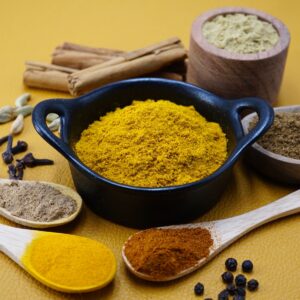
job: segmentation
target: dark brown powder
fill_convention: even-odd
[[[181,271],[193,266],[200,260],[208,256],[209,254],[210,248],[213,244],[210,232],[204,228],[189,228],[187,229],[151,229],[139,232],[140,233],[134,235],[127,241],[125,249],[125,254],[128,259],[135,270],[150,276],[156,279],[161,279],[165,277],[171,277],[177,274]]]
[[[276,113],[273,125],[271,127],[258,141],[258,144],[267,150],[273,152],[277,154],[296,159],[300,159],[300,112],[279,112],[281,113]],[[249,127],[252,128],[256,125],[257,119],[254,122],[250,123]]]
[[[69,216],[75,212],[77,204],[71,197],[65,195],[58,190],[51,186],[37,182],[29,183],[15,181],[11,183],[2,185],[0,189],[0,206],[8,211],[13,215],[24,219],[42,222],[49,222]]]

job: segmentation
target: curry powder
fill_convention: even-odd
[[[148,187],[159,187],[179,185],[196,181],[206,177],[219,168],[227,158],[227,140],[219,124],[213,122],[209,122],[197,112],[193,106],[181,106],[166,100],[147,100],[145,101],[135,101],[130,105],[108,113],[99,120],[92,123],[87,129],[83,131],[79,140],[75,146],[75,150],[81,161],[94,171],[102,176],[117,182],[133,186]]]

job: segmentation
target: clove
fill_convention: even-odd
[[[27,167],[31,168],[36,166],[47,165],[53,165],[54,163],[54,161],[49,159],[36,159],[33,155],[32,153],[29,153],[25,155],[21,160],[17,160],[18,162],[23,164],[25,168],[26,167]]]
[[[11,150],[13,155],[23,152],[27,151],[28,147],[28,144],[24,141],[18,141],[16,145],[17,146],[12,147],[12,149]]]
[[[12,148],[13,139],[12,135],[9,135],[7,141],[7,147],[6,151],[2,153],[2,157],[5,164],[9,164],[13,161],[13,157]]]
[[[16,167],[17,174],[17,178],[18,180],[22,180],[23,179],[24,171],[24,167],[23,163],[17,162]]]
[[[1,138],[0,139],[0,146],[4,144],[6,141],[7,143],[8,138],[8,134],[7,136],[5,136]]]
[[[17,170],[14,164],[10,164],[8,167],[9,180],[10,179],[17,179]]]
[[[22,180],[23,178],[24,172],[24,168],[23,164],[19,163],[17,163],[16,166],[14,164],[10,164],[8,167],[8,169],[9,179],[18,180]]]

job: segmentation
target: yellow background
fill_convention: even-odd
[[[51,51],[64,40],[94,46],[116,48],[128,50],[144,46],[171,36],[179,36],[188,48],[189,34],[192,22],[196,16],[209,9],[226,5],[247,6],[263,10],[281,19],[289,28],[292,39],[279,101],[279,105],[300,104],[300,72],[299,68],[300,46],[300,4],[292,0],[237,1],[169,0],[151,1],[131,0],[127,1],[117,0],[56,0],[48,1],[32,0],[20,1],[12,0],[6,1],[0,0],[0,104],[12,104],[15,98],[25,91],[31,91],[33,105],[46,98],[67,97],[63,94],[25,88],[22,84],[22,76],[25,60],[37,60],[49,62]],[[116,225],[97,216],[85,208],[80,218],[75,223],[57,230],[93,238],[103,242],[112,248],[118,260],[118,269],[116,278],[112,284],[100,291],[85,295],[68,295],[52,291],[37,282],[1,253],[0,256],[0,299],[159,299],[195,299],[192,288],[196,282],[201,281],[206,285],[206,295],[216,299],[217,294],[223,287],[219,276],[224,270],[223,261],[228,257],[235,257],[240,261],[247,258],[253,259],[255,270],[252,276],[258,279],[261,284],[259,292],[250,295],[246,299],[300,300],[300,243],[299,239],[300,227],[299,216],[292,216],[265,226],[249,234],[227,249],[202,269],[182,279],[166,284],[151,284],[135,278],[127,272],[119,254],[123,243],[135,230]],[[231,182],[218,205],[198,220],[210,220],[234,216],[268,203],[298,188],[283,186],[272,182],[255,173],[241,162],[236,165]],[[30,118],[26,118],[26,126],[21,138],[29,142],[31,151],[38,157],[47,157],[55,160],[55,166],[26,169],[25,179],[36,179],[52,181],[70,186],[73,186],[66,160],[39,137],[32,127]],[[7,133],[9,125],[0,125],[0,137]],[[6,178],[6,167],[0,163],[0,176]],[[0,223],[15,225],[1,218]]]

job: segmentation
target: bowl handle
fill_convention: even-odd
[[[274,118],[274,111],[272,107],[265,101],[261,99],[253,97],[248,97],[235,100],[231,100],[230,110],[231,117],[234,119],[235,123],[240,125],[238,137],[238,143],[236,148],[233,155],[239,155],[247,147],[253,143],[269,129],[273,122]],[[244,135],[241,123],[241,119],[240,114],[245,109],[252,109],[258,114],[259,120],[255,127],[251,130],[248,134]]]
[[[67,158],[73,161],[71,149],[68,145],[63,139],[65,135],[65,124],[68,124],[72,108],[71,104],[72,100],[46,100],[36,105],[33,111],[32,116],[32,121],[35,128],[38,133],[50,144],[58,151]],[[61,122],[61,134],[62,138],[57,137],[56,135],[51,132],[46,123],[46,116],[50,113],[55,113],[59,115]]]

